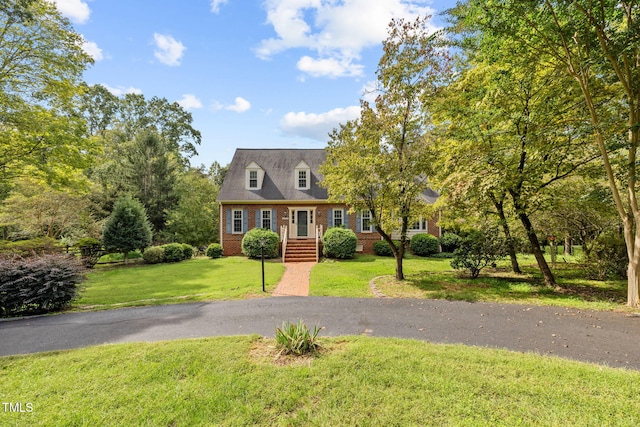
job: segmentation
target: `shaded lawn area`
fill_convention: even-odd
[[[0,401],[31,403],[34,411],[27,413],[0,413],[0,424],[39,426],[67,425],[106,426],[141,425],[170,426],[219,425],[372,425],[479,425],[512,426],[516,425],[629,426],[640,424],[640,373],[537,355],[454,345],[442,345],[410,340],[357,337],[321,339],[323,349],[318,356],[290,363],[275,356],[274,341],[255,336],[245,336],[99,346],[76,350],[0,358]]]
[[[473,280],[451,269],[448,259],[439,259],[410,257],[403,261],[406,279],[403,283],[395,280],[395,260],[391,258],[359,255],[352,260],[340,261],[329,260],[317,265],[311,272],[311,294],[316,295],[328,295],[358,297],[374,297],[367,283],[376,276],[385,276],[375,280],[375,285],[381,292],[390,297],[421,298],[531,304],[536,305],[551,305],[600,310],[623,309],[626,301],[626,280],[599,281],[586,279],[587,273],[574,259],[560,260],[553,270],[560,288],[556,290],[545,287],[540,273],[532,256],[526,255],[519,257],[524,274],[518,276],[508,271],[506,260],[499,264],[497,269],[484,269],[480,277]]]
[[[262,293],[261,270],[260,260],[251,260],[244,257],[226,257],[221,259],[198,258],[175,263],[166,263],[150,265],[141,264],[121,265],[110,267],[99,267],[89,273],[79,300],[75,302],[74,307],[110,306],[116,304],[120,306],[153,305],[192,301],[199,301],[221,299],[239,299],[266,296],[272,291],[284,272],[284,264],[274,261],[265,262],[265,272],[266,294]]]

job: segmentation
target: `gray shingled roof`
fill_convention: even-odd
[[[232,160],[217,199],[222,202],[237,201],[253,201],[292,200],[301,201],[328,200],[327,190],[317,184],[323,178],[318,171],[319,167],[326,160],[326,153],[324,149],[237,149]],[[266,172],[261,190],[245,190],[245,167],[253,161]],[[311,178],[309,190],[295,190],[294,172],[296,167],[303,160],[310,168]]]

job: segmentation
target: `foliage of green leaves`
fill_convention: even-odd
[[[142,256],[145,263],[150,264],[156,264],[161,263],[165,261],[165,249],[161,246],[153,246],[146,248]]]
[[[422,256],[429,256],[438,253],[439,249],[439,245],[438,238],[430,234],[426,233],[418,233],[411,237],[410,243],[410,247],[412,251],[415,255]]]
[[[206,252],[206,256],[213,259],[222,257],[223,251],[223,246],[218,243],[212,243],[207,247]]]
[[[323,255],[330,258],[345,259],[352,258],[355,253],[357,245],[357,238],[354,232],[350,229],[339,227],[332,227],[327,229],[322,238],[323,246]]]
[[[245,233],[241,243],[242,253],[250,258],[260,258],[263,252],[265,258],[274,258],[278,256],[279,252],[279,235],[276,233],[270,230],[259,228],[255,228]]]
[[[287,354],[291,354],[299,356],[315,352],[319,349],[320,345],[317,338],[320,330],[317,325],[311,330],[308,327],[301,319],[297,323],[283,322],[282,327],[276,328],[275,333],[276,342],[281,349]]]
[[[504,240],[500,239],[496,230],[477,230],[469,233],[462,237],[460,241],[459,246],[454,252],[451,262],[451,267],[457,270],[465,270],[469,272],[470,276],[474,279],[478,277],[482,269],[493,264],[498,260],[506,255],[506,248]]]
[[[374,242],[373,246],[373,250],[376,255],[389,257],[394,256],[393,252],[387,241],[382,240]],[[393,242],[397,249],[399,245],[401,241],[395,240]]]
[[[128,253],[136,249],[144,250],[151,242],[151,227],[147,219],[145,210],[139,201],[133,199],[129,196],[124,196],[117,201],[112,212],[105,225],[103,235],[103,245],[107,251],[116,252],[123,252],[125,255],[125,264],[128,259]]]

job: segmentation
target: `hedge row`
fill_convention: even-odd
[[[190,259],[193,257],[194,250],[192,246],[187,244],[174,243],[170,243],[165,245],[148,247],[143,254],[143,259],[146,263],[155,264],[165,262],[169,263],[174,262],[178,262],[183,260]]]

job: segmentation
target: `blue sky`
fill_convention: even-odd
[[[455,5],[455,0],[172,0],[137,1],[133,0],[53,0],[86,41],[84,47],[95,59],[95,63],[84,75],[89,84],[102,84],[118,95],[129,92],[142,93],[148,98],[155,96],[178,102],[193,114],[193,126],[202,132],[202,143],[192,165],[209,165],[215,160],[224,165],[229,162],[236,148],[324,148],[328,139],[327,134],[340,123],[358,117],[360,100],[375,79],[375,72],[388,22],[393,17],[413,18],[417,16],[433,15],[433,29],[443,25],[438,13]]]

